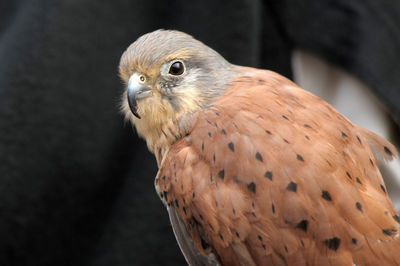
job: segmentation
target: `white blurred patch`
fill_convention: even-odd
[[[345,71],[326,62],[308,53],[298,50],[294,50],[292,57],[292,66],[294,77],[294,81],[303,88],[322,98],[331,104],[341,113],[354,123],[374,132],[387,139],[390,140],[392,124],[393,123],[385,107],[366,85],[358,79]],[[400,211],[400,160],[396,159],[391,162],[387,163],[380,162],[381,170],[383,177],[384,177],[388,192],[397,210]]]

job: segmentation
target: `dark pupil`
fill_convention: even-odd
[[[183,64],[180,62],[176,62],[172,64],[170,68],[169,73],[173,75],[181,75],[183,73],[184,69]]]

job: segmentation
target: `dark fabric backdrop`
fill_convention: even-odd
[[[2,0],[0,4],[0,265],[184,265],[184,261],[176,243],[165,211],[154,190],[153,181],[157,170],[154,158],[118,112],[118,103],[123,87],[117,75],[119,57],[127,46],[142,34],[160,28],[181,30],[190,33],[218,51],[232,63],[271,69],[291,78],[290,51],[296,46],[317,54],[357,75],[375,90],[398,120],[400,113],[400,1],[350,0],[323,1],[319,0],[223,1],[144,1],[123,0],[105,1],[83,0],[41,0],[31,1]]]

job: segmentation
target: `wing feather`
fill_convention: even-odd
[[[192,266],[207,266],[205,265],[215,266],[219,265],[219,264],[214,255],[211,253],[207,255],[200,253],[198,249],[195,248],[193,241],[187,231],[185,224],[181,220],[176,211],[173,207],[171,208],[167,208],[171,224],[178,243],[181,250],[188,264]]]
[[[193,128],[189,135],[175,143],[168,152],[155,181],[157,190],[167,206],[174,211],[171,219],[176,235],[183,235],[185,227],[195,247],[202,254],[213,254],[224,265],[353,265],[390,263],[400,265],[400,258],[395,251],[400,249],[399,228],[400,219],[388,196],[371,147],[382,150],[388,160],[390,153],[396,155],[394,147],[379,137],[352,124],[324,101],[302,90],[288,80],[277,74],[267,71],[259,71],[246,68],[242,77],[233,82],[225,94],[208,107],[196,114]],[[177,238],[189,263],[196,263],[201,260],[193,249],[186,250],[191,244],[187,236]]]

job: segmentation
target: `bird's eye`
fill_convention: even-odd
[[[139,79],[141,82],[145,82],[146,80],[145,76],[141,75],[140,75]]]
[[[184,67],[182,62],[178,61],[177,61],[172,64],[171,65],[169,70],[169,74],[175,75],[179,75],[183,74],[184,70]]]

